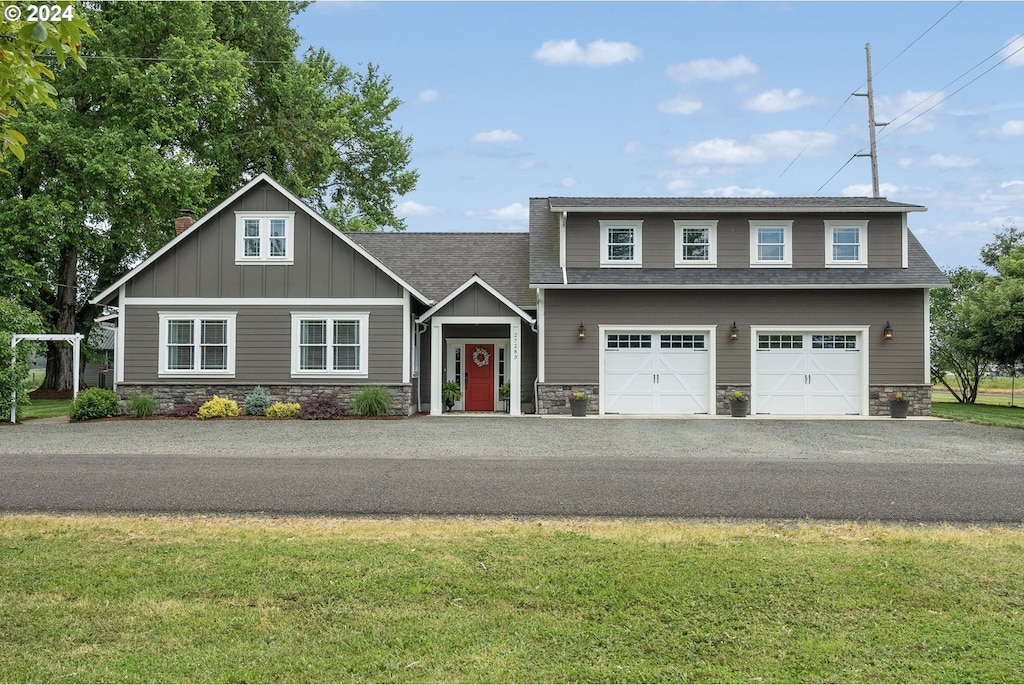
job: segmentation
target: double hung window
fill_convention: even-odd
[[[642,221],[618,221],[600,220],[601,243],[600,266],[605,267],[633,267],[642,265]]]
[[[368,367],[368,314],[340,313],[336,314],[310,313],[292,313],[292,375],[329,375],[366,376]]]
[[[825,265],[835,267],[843,266],[862,267],[867,266],[867,221],[825,221]]]
[[[783,267],[792,267],[792,221],[750,221],[750,266]]]
[[[235,351],[235,313],[204,313],[200,314],[160,312],[159,354],[159,375],[164,376],[213,375],[220,376],[233,376]]]
[[[717,266],[717,221],[712,220],[700,221],[688,221],[676,220],[675,225],[675,267],[702,267]]]
[[[236,212],[236,263],[274,263],[289,264],[293,263],[294,243],[294,212]]]

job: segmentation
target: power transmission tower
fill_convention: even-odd
[[[888,124],[875,121],[871,58],[871,47],[869,42],[866,47],[867,83],[867,93],[854,93],[853,96],[868,97],[868,115],[870,146],[870,154],[861,153],[854,155],[859,157],[870,156],[871,162],[873,197],[880,198],[876,143],[876,128],[884,127]]]

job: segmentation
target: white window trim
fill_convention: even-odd
[[[291,330],[291,377],[337,377],[364,378],[368,377],[369,312],[320,312],[291,312],[292,321]],[[300,369],[300,329],[302,320],[325,320],[329,321],[327,345],[329,352],[333,342],[333,321],[358,321],[360,325],[359,347],[360,345],[359,369],[349,370],[306,370]]]
[[[675,220],[675,267],[680,268],[705,268],[717,266],[717,220]],[[681,234],[685,228],[708,228],[708,258],[704,260],[683,260]]]
[[[236,239],[235,243],[236,247],[235,263],[239,265],[246,264],[273,264],[290,265],[294,263],[294,212],[288,211],[278,211],[256,212],[247,211],[245,212],[235,212],[236,224],[235,231]],[[270,235],[270,219],[285,219],[285,227],[286,253],[284,257],[273,257],[269,255]],[[260,256],[245,256],[244,243],[244,221],[255,219],[260,220],[260,244],[261,252]]]
[[[636,268],[642,266],[642,220],[600,220],[601,245],[600,264],[601,268]],[[609,260],[608,255],[609,244],[608,237],[610,228],[620,228],[625,227],[633,229],[634,243],[633,260]]]
[[[750,266],[758,268],[791,268],[793,247],[792,234],[793,221],[749,220],[750,230]],[[758,228],[779,228],[784,228],[783,260],[758,260]]]
[[[235,377],[236,331],[236,312],[159,311],[159,318],[159,360],[158,377],[192,377],[199,376],[224,377]],[[169,320],[192,320],[194,328],[199,320],[223,320],[227,322],[227,368],[223,370],[216,369],[206,370],[200,369],[201,355],[197,352],[195,359],[196,369],[170,369],[168,363],[168,324]],[[193,344],[197,347],[201,344],[197,329]]]
[[[825,266],[833,268],[866,268],[868,264],[867,258],[868,220],[827,220],[824,222],[825,228]],[[859,228],[859,260],[837,260],[833,259],[834,231],[838,228]]]

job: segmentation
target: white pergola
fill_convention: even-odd
[[[11,348],[13,352],[19,342],[23,340],[48,341],[63,341],[71,343],[73,348],[73,397],[77,397],[79,386],[80,347],[83,339],[83,334],[11,334]],[[16,422],[16,391],[12,391],[10,420],[11,424]],[[16,361],[12,353],[12,369]]]

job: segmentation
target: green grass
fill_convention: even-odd
[[[513,522],[479,521],[63,517],[0,516],[0,682],[493,682],[497,681],[564,682],[1020,682],[1024,635],[1024,533],[1018,530],[905,529],[872,525],[694,525],[670,522]]]
[[[1019,407],[999,406],[984,403],[968,404],[934,401],[933,397],[932,410],[932,415],[939,417],[987,425],[1024,429],[1024,408]]]
[[[71,400],[32,400],[31,404],[24,406],[20,414],[20,420],[57,417],[62,416],[67,416],[69,411],[69,407]]]

